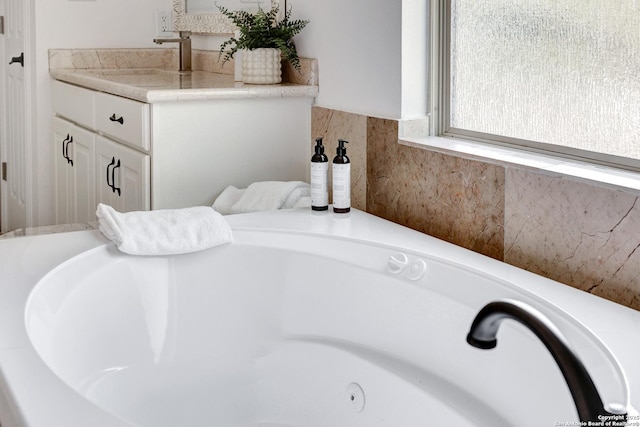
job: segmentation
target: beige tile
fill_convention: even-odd
[[[503,248],[504,168],[492,165],[458,158],[398,144],[398,121],[369,118],[368,131],[368,157],[367,210],[374,214],[492,257],[502,260]]]
[[[283,65],[282,69],[283,75],[282,77],[284,82],[289,82],[307,85],[318,85],[318,62],[316,59],[306,58],[300,58],[300,70],[296,70],[288,61],[283,61]]]
[[[640,222],[640,204],[637,196],[620,191],[603,188],[559,177],[552,177],[516,169],[508,169],[507,174],[505,220],[505,261],[550,278],[640,310]]]
[[[232,75],[234,72],[235,63],[233,59],[223,64],[222,60],[219,56],[219,51],[193,50],[192,53],[192,68],[193,70],[209,72]]]
[[[168,69],[177,67],[177,58],[176,49],[154,48],[156,49],[53,49],[49,51],[49,65],[50,69],[91,69],[102,68],[107,69],[130,68],[153,68]]]
[[[347,145],[347,155],[351,162],[351,206],[362,210],[366,210],[367,154],[367,117],[362,115],[347,113],[318,107],[314,107],[312,111],[312,137],[311,146],[314,147],[316,137],[323,137],[323,144],[330,163],[335,158],[338,138],[350,141]]]

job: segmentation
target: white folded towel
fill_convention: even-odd
[[[110,206],[103,204],[99,204],[96,212],[100,231],[109,239],[113,241],[122,252],[134,255],[165,255],[180,254],[198,251],[233,241],[232,231],[224,217],[210,207],[203,206],[179,209],[174,209],[120,213],[115,210]]]
[[[246,189],[239,189],[233,186],[227,187],[215,201],[212,208],[224,215],[271,210],[286,209],[297,207],[306,207],[310,206],[310,188],[309,184],[301,181],[265,181],[250,184]]]

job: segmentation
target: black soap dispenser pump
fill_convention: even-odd
[[[323,138],[319,136],[316,140],[315,153],[311,159],[311,170],[310,174],[311,180],[311,208],[315,211],[321,211],[328,210],[328,158],[324,153]]]
[[[332,187],[333,193],[333,211],[336,213],[346,213],[350,211],[350,204],[351,200],[350,195],[351,180],[350,173],[350,161],[346,154],[346,148],[344,144],[349,143],[347,141],[340,139],[338,140],[337,155],[333,160],[332,171],[333,183]]]

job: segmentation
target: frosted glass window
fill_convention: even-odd
[[[632,158],[640,160],[640,0],[450,0],[450,86],[449,125],[454,128]]]

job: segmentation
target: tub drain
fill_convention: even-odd
[[[347,386],[345,393],[345,399],[347,404],[353,412],[358,413],[364,409],[365,405],[365,396],[364,392],[362,388],[358,383],[352,383]]]

